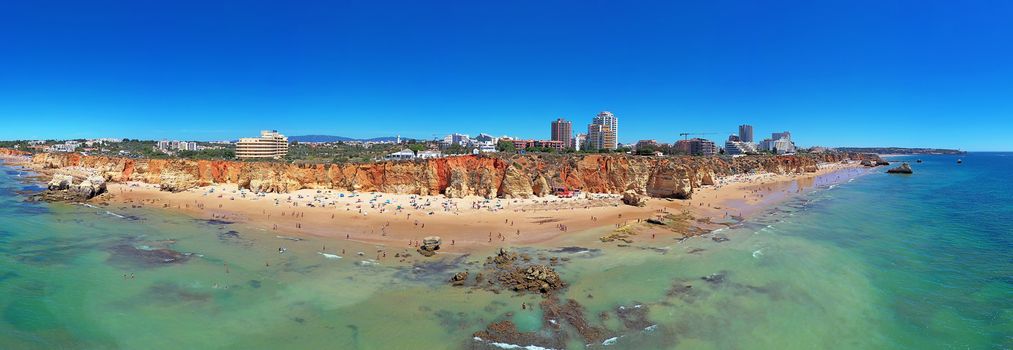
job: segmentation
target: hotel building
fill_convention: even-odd
[[[236,157],[239,159],[246,159],[269,158],[278,159],[287,155],[288,147],[288,138],[274,130],[263,130],[259,138],[241,138],[236,145]]]

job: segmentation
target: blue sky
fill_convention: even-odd
[[[720,140],[742,123],[754,124],[757,136],[788,129],[800,145],[944,147],[972,150],[1013,150],[1013,11],[1013,1],[570,1],[448,1],[440,2],[352,1],[36,1],[6,1],[0,4],[0,114],[0,139],[93,137],[166,138],[206,140],[239,138],[271,127],[289,135],[324,134],[359,137],[396,135],[424,138],[454,132],[548,138],[550,121],[560,116],[574,121],[576,131],[584,128],[596,112],[608,109],[620,117],[620,142],[653,139],[671,143],[682,132],[717,132],[707,137]]]

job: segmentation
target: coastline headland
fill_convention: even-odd
[[[83,155],[75,153],[39,153],[23,164],[43,173],[63,172],[78,177],[98,175],[111,182],[139,182],[157,185],[164,191],[179,192],[203,186],[231,184],[253,192],[272,193],[288,193],[303,189],[317,189],[423,195],[443,195],[449,198],[476,196],[488,198],[523,198],[548,196],[557,188],[577,189],[587,193],[620,194],[630,191],[656,198],[690,199],[695,189],[716,183],[716,179],[727,176],[752,173],[793,174],[816,173],[820,164],[879,159],[875,155],[855,153],[832,153],[785,156],[748,156],[729,159],[716,157],[641,157],[603,154],[575,155],[530,154],[526,155],[470,155],[417,161],[385,162],[358,164],[293,164],[278,162],[255,162],[172,159],[140,159]],[[25,153],[15,150],[0,150],[0,154],[23,157]]]

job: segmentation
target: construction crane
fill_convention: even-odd
[[[683,139],[686,140],[687,140],[689,135],[705,135],[718,134],[720,133],[712,132],[702,132],[704,133],[698,132],[694,132],[692,133],[680,133],[679,135],[685,138]]]

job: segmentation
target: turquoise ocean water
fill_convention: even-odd
[[[602,345],[570,341],[570,348],[661,349],[1013,349],[1013,153],[973,153],[961,157],[947,156],[896,157],[913,165],[915,175],[887,175],[883,167],[845,183],[818,186],[720,234],[731,239],[721,243],[705,237],[647,247],[591,246],[589,251],[572,253],[559,272],[570,284],[564,295],[583,304],[590,322],[615,330],[616,338]],[[391,267],[369,261],[371,247],[316,240],[291,241],[233,223],[198,220],[159,210],[24,202],[18,191],[29,190],[13,168],[0,169],[0,349],[449,349],[490,347],[470,336],[492,321],[509,318],[523,330],[536,331],[542,326],[540,312],[520,309],[520,303],[537,304],[540,298],[454,288],[445,283],[460,262],[411,267]],[[647,308],[651,327],[624,330],[614,319],[600,320],[595,315],[637,305]],[[188,253],[183,263],[164,263],[163,248]],[[317,253],[322,244],[349,252],[340,258]]]

